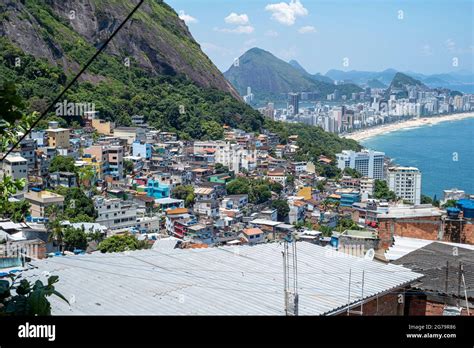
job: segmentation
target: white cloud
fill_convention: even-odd
[[[222,56],[227,56],[231,54],[233,52],[232,51],[224,47],[208,42],[205,42],[201,43],[201,45],[202,50],[206,53],[214,53],[218,54]]]
[[[249,18],[247,14],[239,14],[232,12],[231,14],[224,19],[226,23],[230,24],[239,25],[245,25],[249,23]]]
[[[255,45],[258,41],[258,40],[254,38],[252,39],[247,40],[244,42],[244,46],[251,46]]]
[[[231,29],[227,28],[214,28],[215,31],[226,33],[241,34],[249,34],[253,33],[254,29],[254,27],[250,25],[245,25],[247,26],[239,26],[235,28]]]
[[[266,31],[264,35],[268,37],[277,37],[279,36],[278,32],[271,30],[267,30],[269,31]]]
[[[278,57],[286,61],[297,58],[298,55],[296,46],[291,46],[278,52]]]
[[[445,41],[445,45],[447,49],[451,52],[454,52],[456,49],[456,44],[453,39],[449,39]]]
[[[182,10],[180,11],[179,12],[179,18],[185,22],[187,24],[197,23],[198,21],[197,19],[187,14]]]
[[[429,56],[433,55],[433,51],[432,47],[428,44],[426,44],[421,47],[421,54],[424,56]]]
[[[268,4],[265,8],[265,10],[271,12],[272,14],[271,18],[277,21],[282,24],[290,26],[294,24],[297,18],[297,17],[304,16],[308,15],[308,11],[303,5],[300,0],[292,0],[288,3],[283,2],[272,4]]]
[[[315,33],[317,32],[315,27],[313,26],[304,26],[300,28],[299,27],[298,31],[300,34]]]

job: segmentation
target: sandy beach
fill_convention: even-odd
[[[396,131],[403,129],[415,128],[424,126],[437,124],[443,122],[452,121],[456,121],[468,118],[474,118],[474,112],[469,112],[467,113],[463,113],[446,115],[426,117],[421,117],[417,119],[413,119],[398,123],[393,123],[385,125],[378,126],[370,128],[344,135],[342,137],[359,141],[374,137],[379,135],[388,133]]]

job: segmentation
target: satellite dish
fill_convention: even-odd
[[[372,248],[368,250],[364,257],[364,259],[373,261],[375,254],[375,252],[373,248]]]

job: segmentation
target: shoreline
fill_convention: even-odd
[[[403,122],[397,123],[392,123],[369,128],[344,135],[340,136],[343,138],[350,139],[358,141],[366,140],[373,137],[405,129],[422,127],[429,125],[434,125],[442,122],[453,121],[457,121],[470,118],[474,118],[474,112],[467,112],[463,113],[435,116],[412,119]]]

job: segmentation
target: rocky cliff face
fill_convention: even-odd
[[[70,51],[75,50],[82,44],[82,40],[98,48],[126,17],[139,0],[113,0],[109,1],[97,0],[0,0],[0,35],[6,37],[25,52],[38,57],[45,58],[53,64],[61,66],[66,72],[74,72],[79,70],[82,64],[80,57],[69,54]],[[170,75],[183,74],[198,85],[204,87],[212,87],[231,93],[235,98],[240,98],[235,90],[205,54],[201,50],[199,45],[193,38],[186,25],[171,7],[159,0],[147,0],[120,32],[116,35],[107,48],[106,52],[123,60],[129,58],[151,75]],[[102,79],[88,72],[83,78],[92,82]],[[83,56],[84,61],[90,57]]]

